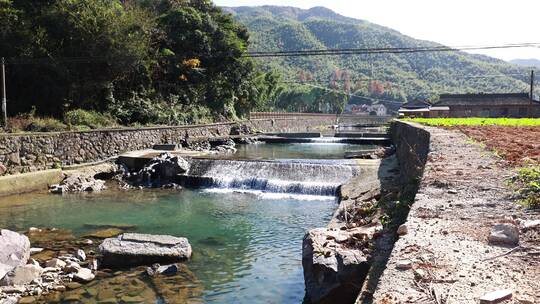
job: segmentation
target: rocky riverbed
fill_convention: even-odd
[[[328,226],[324,228],[311,229],[305,236],[303,243],[303,255],[302,259],[307,296],[312,303],[351,303],[357,297],[370,270],[373,258],[377,254],[374,250],[377,240],[386,236],[392,236],[395,232],[395,228],[387,225],[383,226],[382,220],[385,210],[380,202],[382,197],[397,198],[398,182],[397,160],[392,149],[388,149],[386,153],[381,153],[382,159],[370,167],[363,167],[362,174],[352,179],[340,188],[340,204]]]
[[[185,302],[191,297],[199,296],[202,289],[198,286],[196,278],[185,265],[176,263],[160,265],[153,262],[169,262],[187,260],[191,255],[191,247],[186,239],[169,236],[162,236],[126,233],[120,228],[104,227],[84,238],[75,238],[68,230],[49,228],[31,228],[24,234],[1,229],[0,242],[0,303],[46,303],[69,302],[94,303],[100,301],[111,302],[142,303],[155,302],[159,299],[167,303]],[[119,259],[111,259],[111,253],[116,258],[122,256],[124,262],[118,263]]]

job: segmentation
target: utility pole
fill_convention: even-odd
[[[1,59],[1,73],[2,93],[2,106],[1,104],[2,112],[2,126],[7,129],[7,108],[6,89],[5,68],[5,59],[3,56]]]
[[[534,82],[535,74],[534,70],[531,70],[530,83],[530,96],[529,113],[529,117],[532,118],[533,116],[533,109],[534,91]]]

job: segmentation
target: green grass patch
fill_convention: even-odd
[[[117,126],[116,121],[108,114],[99,113],[94,111],[90,111],[79,109],[69,111],[64,114],[64,122],[72,129],[83,130]]]
[[[540,126],[540,118],[405,118],[404,121],[409,121],[419,123],[424,125],[433,126],[451,127],[456,126],[504,126],[525,127]]]
[[[517,176],[513,177],[510,181],[510,183],[516,191],[520,198],[521,203],[529,208],[535,209],[540,208],[540,166],[528,166],[520,169]]]

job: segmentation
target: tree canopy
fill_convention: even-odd
[[[60,116],[70,109],[82,109],[111,113],[123,123],[189,123],[204,116],[219,119],[232,119],[245,114],[262,102],[260,96],[270,96],[275,85],[275,77],[259,71],[253,60],[244,56],[248,46],[249,35],[245,27],[236,22],[230,15],[225,14],[209,0],[45,0],[41,1],[21,0],[0,0],[0,56],[6,57],[8,64],[7,74],[9,107],[10,114],[30,111],[33,107],[38,114]]]

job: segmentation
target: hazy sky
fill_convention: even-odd
[[[282,5],[309,8],[316,6],[324,6],[346,16],[365,20],[392,28],[415,38],[429,40],[451,46],[472,45],[495,45],[515,43],[540,43],[540,1],[535,0],[384,0],[253,0],[213,0],[219,6],[239,6]],[[512,49],[481,51],[478,52],[506,60],[517,58],[535,58],[540,59],[540,48],[529,48],[527,49]]]

